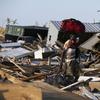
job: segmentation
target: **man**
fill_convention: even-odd
[[[77,46],[77,41],[78,43],[76,36],[75,35],[71,35],[69,40],[66,41],[64,45],[64,54],[62,55],[65,55],[65,68],[66,66],[65,71],[66,76],[68,79],[69,83],[72,83],[77,81],[79,77],[79,69],[80,71],[79,62],[78,63],[77,59],[79,55],[79,50]]]

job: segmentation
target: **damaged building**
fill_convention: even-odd
[[[38,39],[38,35],[40,35],[41,36],[43,40],[47,37],[48,29],[47,27],[33,26],[24,26],[12,25],[8,25],[6,26],[5,41],[10,41],[15,42],[19,40],[26,40],[24,41],[32,43],[33,41]]]
[[[47,41],[47,45],[54,45],[57,41],[57,43],[61,42],[59,43],[63,43],[69,38],[69,34],[67,34],[60,32],[60,29],[61,21],[50,21],[49,23],[49,27]],[[100,27],[98,25],[100,24],[90,23],[83,23],[85,27],[85,33],[82,33],[78,34],[79,40],[79,44],[83,43],[84,42],[90,38],[91,36],[95,35],[95,34],[100,32]]]

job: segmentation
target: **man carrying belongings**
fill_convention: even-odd
[[[77,81],[79,77],[80,68],[79,65],[78,59],[80,52],[77,46],[77,43],[78,41],[75,35],[70,35],[70,39],[65,42],[64,47],[64,51],[63,52],[61,60],[62,58],[62,62],[65,61],[64,64],[65,62],[64,68],[64,72],[66,79],[68,82],[68,84],[70,84]]]

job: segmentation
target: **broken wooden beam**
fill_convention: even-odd
[[[23,69],[11,59],[8,57],[7,58],[8,60],[18,68],[24,73],[25,73],[27,72]]]
[[[62,90],[68,89],[79,84],[84,82],[84,80],[81,81],[77,82],[76,82],[67,86],[64,87],[59,90]]]
[[[71,88],[74,86],[76,86],[82,83],[87,83],[93,79],[91,78],[89,78],[85,80],[81,80],[77,82],[71,84],[67,86],[60,89],[61,90],[63,90]]]
[[[4,78],[5,80],[5,78],[13,83],[21,83],[23,82],[19,80],[13,76],[9,74],[8,73],[1,70],[0,69],[0,74],[1,78]]]
[[[22,81],[29,81],[33,80],[44,79],[44,78],[46,75],[47,74],[40,73],[36,75],[35,74],[32,76],[25,78],[22,79]]]

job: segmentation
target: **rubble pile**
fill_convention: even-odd
[[[51,47],[47,47],[47,46],[40,42],[31,44],[21,43],[15,42],[11,42],[13,43],[0,43],[0,82],[9,83],[16,83],[18,84],[29,83],[33,84],[38,80],[47,84],[50,84],[60,89],[58,90],[61,91],[63,90],[64,92],[69,91],[70,91],[76,94],[80,95],[86,99],[97,100],[99,100],[100,98],[100,56],[100,51],[96,48],[95,50],[91,50],[83,49],[81,51],[80,57],[81,75],[78,80],[78,82],[72,83],[67,82],[67,80],[63,75],[63,71],[59,71],[61,60],[61,56],[62,48],[57,46],[57,45]],[[98,47],[100,46],[96,46],[94,47]],[[79,99],[82,100],[84,99]]]

